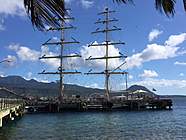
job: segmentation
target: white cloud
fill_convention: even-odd
[[[45,80],[34,77],[30,76],[32,77],[28,77],[29,73],[28,72],[27,77],[23,77],[24,79],[28,81],[32,79],[38,81],[36,82],[49,83],[52,81],[46,80]],[[30,72],[30,74],[31,74],[31,73]]]
[[[133,48],[132,53],[135,53],[137,51],[134,49]]]
[[[9,15],[16,16],[14,15],[21,16],[25,15],[24,5],[23,4],[23,0],[0,0],[0,14],[7,15]]]
[[[69,3],[73,1],[74,0],[65,0],[66,3]]]
[[[83,45],[80,51],[81,58],[77,57],[70,58],[66,59],[64,59],[64,65],[65,69],[78,69],[82,67],[86,67],[84,68],[90,67],[96,69],[104,68],[105,66],[105,61],[104,59],[98,60],[94,60],[88,61],[84,60],[88,58],[91,56],[92,58],[95,57],[104,57],[105,55],[105,49],[103,46],[99,46],[93,47],[95,46],[88,47],[88,45],[85,45],[84,47]],[[41,61],[45,63],[54,68],[58,68],[60,63],[59,59],[46,59],[48,60],[42,59]],[[117,58],[118,59],[115,59],[109,60],[109,68],[112,69],[113,69],[119,66],[119,65],[124,62],[122,60]],[[49,51],[49,50],[47,46],[42,46],[41,49],[41,55],[52,56],[59,55],[57,54]],[[119,56],[119,49],[117,48],[112,45],[110,45],[109,48],[109,56]],[[68,55],[75,55],[75,53],[72,53]],[[96,42],[94,42],[94,44],[99,44]]]
[[[146,86],[153,87],[151,86],[156,87],[163,87],[161,88],[170,87],[185,88],[186,88],[186,80],[177,80],[161,79],[144,79],[146,80],[135,82],[137,83],[133,83],[136,84]]]
[[[77,57],[70,58],[66,59],[64,59],[64,65],[65,69],[78,69],[82,67],[86,67],[85,68],[89,67],[97,69],[104,68],[105,66],[105,60],[102,59],[100,60],[85,61],[85,59],[89,58],[90,56],[93,57],[104,57],[105,55],[105,49],[103,46],[89,47],[87,45],[84,46],[83,45],[80,51],[81,58]],[[54,68],[58,68],[60,63],[59,59],[42,59],[41,62],[43,62],[50,66],[51,66]],[[41,56],[45,55],[48,56],[57,56],[59,55],[53,52],[50,52],[47,46],[42,46],[41,49]],[[112,69],[113,69],[119,66],[123,61],[119,59],[111,59],[113,60],[109,60],[109,68]],[[112,45],[110,45],[109,48],[109,56],[119,56],[119,49],[115,47]],[[17,46],[11,46],[12,49],[17,49]],[[72,53],[68,55],[75,55],[75,53]],[[94,42],[94,44],[99,44],[96,42]]]
[[[163,33],[164,32],[157,29],[153,29],[149,34],[148,38],[150,42],[157,38],[157,37]]]
[[[4,19],[1,19],[0,22],[0,31],[4,31],[6,29],[4,23]]]
[[[59,59],[55,59],[57,58],[53,59],[41,59],[41,63],[42,62],[53,68],[58,68],[60,63]],[[46,55],[49,56],[55,56],[53,55]]]
[[[43,46],[41,47],[41,51],[37,51],[24,46],[18,45],[20,44],[16,44],[14,45],[10,45],[7,47],[11,50],[15,51],[15,52],[20,60],[23,61],[30,61],[35,62],[39,61],[39,57],[45,55],[50,57],[51,56],[57,56],[59,55],[53,52],[50,52],[48,47],[47,46]],[[59,59],[55,58],[51,59],[41,59],[40,61],[46,64],[52,68],[58,68],[60,63]],[[64,64],[68,66],[68,69],[70,63],[75,61],[76,63],[75,58],[70,58],[72,59],[67,59],[69,60],[68,62],[64,62]]]
[[[186,40],[186,33],[181,33],[183,34],[169,36],[169,40],[165,41],[164,45],[152,44],[147,45],[147,46],[142,52],[138,53],[135,54],[127,58],[126,59],[127,64],[127,68],[130,68],[141,66],[143,63],[148,62],[154,60],[159,60],[171,58],[181,55],[182,54],[178,51],[181,47],[176,46],[182,43]],[[88,47],[88,45],[86,45],[81,47],[80,53],[82,57],[83,58],[72,58],[64,61],[65,66],[69,69],[71,68],[88,67],[96,68],[100,69],[105,67],[105,60],[103,59],[99,60],[87,61],[84,60],[90,57],[104,57],[105,55],[105,48],[102,46],[94,46]],[[9,45],[10,50],[14,50],[19,58],[24,61],[38,61],[38,58],[43,55],[52,56],[57,55],[56,53],[52,52],[49,51],[48,47],[44,46],[41,47],[41,51],[32,50],[27,47],[21,46],[16,44],[14,45]],[[110,59],[109,62],[109,69],[113,69],[117,67],[124,62],[124,60],[117,58],[119,59]],[[40,60],[45,63],[54,68],[58,68],[59,64],[59,60],[57,59],[52,59],[44,60]],[[112,45],[110,45],[109,48],[109,56],[117,56],[121,55],[119,49]],[[126,69],[126,65],[122,66],[124,67],[121,67],[123,70]],[[92,43],[95,44],[99,44],[96,42]]]
[[[129,75],[129,79],[132,80],[134,78],[133,75]]]
[[[154,60],[168,59],[169,58],[175,57],[181,54],[181,53],[177,51],[181,48],[176,46],[182,43],[186,40],[186,33],[183,33],[178,35],[173,35],[169,37],[169,38],[165,43],[164,45],[152,44],[147,45],[147,49],[146,47],[142,52],[135,54],[131,56],[126,59],[128,67],[129,68],[137,67],[142,65],[144,62],[148,62]]]
[[[20,60],[25,61],[37,61],[40,55],[40,52],[39,51],[33,50],[27,47],[19,45],[20,44],[14,44],[16,45],[11,44],[13,45],[9,45],[8,48],[11,50],[15,51]]]
[[[90,0],[81,0],[81,3],[84,8],[89,8],[93,6],[94,2]]]
[[[34,79],[37,81],[44,83],[50,83],[52,81],[46,80],[42,80]]]
[[[186,40],[186,33],[181,33],[183,34],[175,35],[171,35],[167,41],[165,43],[166,47],[167,46],[173,47],[178,45],[182,43]]]
[[[186,62],[181,62],[177,61],[173,64],[175,65],[186,66]]]
[[[156,44],[151,44],[146,46],[148,47],[146,48],[140,53],[135,54],[130,57],[129,56],[126,60],[129,68],[131,68],[140,66],[145,62],[151,61],[154,60],[167,59],[173,57],[177,56],[176,55],[176,53],[179,48],[177,47],[164,46]]]
[[[32,72],[28,72],[27,74],[27,78],[30,79],[31,79],[32,75],[33,75]]]
[[[59,59],[53,58],[55,59],[41,59],[41,62],[48,64],[47,65],[52,67],[53,68],[58,68],[60,63]],[[41,56],[45,55],[50,57],[51,56],[56,56],[58,55],[54,53],[49,51],[49,48],[46,46],[42,46],[41,48],[41,52],[40,56]]]
[[[180,55],[185,55],[186,54],[186,50],[181,50],[181,51],[177,53]]]
[[[94,2],[93,0],[80,0],[76,2],[82,6],[82,7],[87,9],[93,6]],[[66,0],[64,1],[68,4],[72,4],[77,1],[74,0]]]
[[[93,84],[84,85],[80,85],[78,86],[83,86],[87,88],[95,88],[102,89],[104,88],[99,85],[100,84],[95,83],[91,83]],[[71,84],[75,84],[73,83],[68,83]],[[77,83],[76,82],[76,84],[77,84]]]
[[[95,88],[99,88],[99,85],[96,83],[92,84],[91,83],[90,87]]]
[[[64,67],[67,71],[67,69],[72,69],[76,68],[75,69],[79,67],[80,65],[81,67],[80,63],[83,63],[81,62],[83,61],[78,58],[74,58],[76,57],[72,58],[64,59],[63,62]],[[51,67],[56,69],[57,68],[58,68],[60,64],[60,60],[58,58],[54,58],[52,59],[41,59],[40,61],[46,64]],[[49,51],[49,50],[48,46],[42,46],[41,49],[40,57],[41,56],[45,55],[49,57],[54,56],[59,56],[59,54]],[[68,54],[71,55],[75,55],[73,54]]]
[[[0,77],[5,77],[5,73],[1,71],[0,72]]]
[[[89,66],[96,68],[104,68],[105,66],[105,60],[103,59],[87,61],[85,61],[85,59],[93,57],[104,57],[105,55],[105,47],[101,46],[93,46],[87,47],[89,46],[83,46],[80,52],[81,52],[82,57],[84,65]],[[123,62],[119,59],[118,58],[114,59],[110,59],[109,62],[109,68],[112,69],[117,67]],[[109,56],[117,56],[121,55],[119,53],[119,49],[115,47],[112,45],[110,45],[109,48]],[[96,42],[92,43],[95,44],[99,44]]]
[[[143,78],[149,78],[158,77],[158,75],[156,71],[152,70],[144,70],[143,74],[138,75]]]
[[[18,50],[20,46],[19,44],[12,44],[8,46],[9,49],[14,51],[18,51]]]
[[[32,50],[26,47],[20,47],[18,51],[16,52],[19,58],[23,61],[37,61],[40,55],[40,53],[38,51]]]
[[[9,60],[4,63],[4,64],[9,67],[10,67],[14,66],[17,62],[17,58],[15,56],[9,55],[5,58],[5,60]]]
[[[179,76],[182,77],[184,76],[184,73],[180,73]]]

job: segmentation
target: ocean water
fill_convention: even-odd
[[[174,106],[173,111],[147,111],[135,112],[133,111],[129,112],[125,111],[109,112],[80,112],[72,113],[50,114],[40,114],[26,115],[22,118],[0,129],[0,140],[186,140],[186,98],[173,98]]]

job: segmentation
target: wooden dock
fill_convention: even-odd
[[[138,111],[149,110],[171,110],[172,108],[172,100],[170,99],[146,99],[138,100],[140,99],[132,100],[121,100],[123,101],[113,100],[109,101],[109,102],[105,100],[94,100],[92,101],[84,99],[83,100],[79,99],[73,99],[75,100],[69,99],[71,100],[66,100],[62,102],[52,101],[48,102],[50,101],[44,102],[45,101],[36,102],[36,104],[29,105],[28,103],[27,107],[27,111],[31,113],[44,112],[54,112],[73,111],[93,111],[91,110],[97,111],[101,111],[110,110],[108,111],[121,110],[126,111],[126,110],[130,111],[134,110]]]
[[[15,118],[22,116],[24,112],[24,102],[22,100],[18,99],[14,99],[0,98],[0,126],[1,128],[4,124],[5,123],[10,120],[13,120],[11,121],[15,120]]]
[[[114,103],[113,105],[113,109],[120,109],[118,108],[129,110],[171,110],[172,108],[172,100],[170,99],[150,99],[148,100],[128,100],[117,103]]]

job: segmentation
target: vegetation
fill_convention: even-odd
[[[31,19],[32,24],[40,30],[44,30],[46,25],[50,26],[54,26],[55,27],[60,25],[59,21],[54,19],[54,18],[59,19],[63,19],[64,15],[65,17],[65,13],[66,13],[64,0],[24,0],[24,5],[27,13]]]
[[[44,30],[45,29],[45,25],[51,26],[58,27],[60,24],[59,20],[54,20],[54,18],[63,19],[66,14],[65,5],[65,4],[64,0],[24,0],[24,5],[27,12],[30,18],[33,25],[40,30]],[[175,8],[176,0],[154,0],[155,2],[155,8],[162,13],[164,12],[167,16],[173,16],[175,13]],[[114,2],[127,4],[130,3],[134,3],[135,0],[111,0]],[[183,3],[185,11],[186,11],[186,0],[183,0]]]

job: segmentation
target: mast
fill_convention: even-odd
[[[62,74],[63,70],[63,58],[61,57],[60,60],[60,69],[59,67],[60,75],[60,97],[64,97],[64,91],[63,93],[64,88],[63,83],[63,72]],[[65,38],[64,34],[64,30],[61,30],[61,40],[63,43],[65,39],[64,36]],[[62,57],[63,55],[64,46],[62,43],[61,45],[61,55]],[[64,27],[64,21],[62,21],[61,26],[63,29]]]
[[[96,58],[89,57],[89,58],[85,60],[91,60],[104,59],[105,61],[105,70],[102,72],[92,72],[84,73],[88,75],[95,74],[104,74],[105,76],[105,97],[108,102],[110,100],[109,93],[109,81],[110,75],[115,74],[125,74],[127,75],[128,73],[124,71],[121,72],[117,71],[122,66],[127,62],[122,63],[120,66],[119,66],[113,70],[110,70],[109,67],[109,60],[117,58],[117,59],[122,58],[127,58],[127,56],[123,55],[123,54],[119,56],[109,56],[109,46],[112,45],[125,45],[125,43],[120,41],[118,42],[113,42],[110,40],[109,39],[109,34],[110,32],[119,31],[122,29],[115,26],[114,25],[111,29],[110,26],[109,26],[111,22],[117,22],[118,20],[114,18],[110,18],[110,14],[115,13],[115,11],[108,10],[110,9],[108,8],[104,8],[106,9],[102,12],[97,14],[99,15],[103,15],[105,18],[102,20],[100,19],[94,23],[97,24],[104,24],[105,26],[103,30],[100,30],[99,28],[94,32],[91,33],[94,34],[99,33],[103,33],[105,34],[105,38],[104,43],[98,44],[90,44],[89,47],[94,46],[101,46],[105,47],[105,56]]]
[[[126,74],[125,76],[126,88],[126,92],[128,88],[128,74]]]
[[[62,101],[64,97],[64,75],[73,74],[81,74],[81,72],[75,71],[66,71],[64,67],[64,59],[66,59],[74,57],[81,57],[81,56],[77,54],[73,55],[64,55],[64,47],[66,47],[66,45],[75,44],[81,43],[72,37],[72,41],[66,41],[65,36],[65,31],[68,30],[73,29],[77,29],[74,26],[70,25],[65,26],[67,22],[65,21],[73,20],[75,19],[69,16],[62,19],[58,19],[54,18],[53,20],[60,20],[61,22],[61,27],[52,27],[47,30],[48,31],[56,31],[60,32],[61,36],[59,41],[54,41],[56,42],[50,41],[53,39],[50,39],[41,45],[45,46],[46,44],[46,46],[50,45],[51,46],[55,46],[60,45],[60,54],[57,56],[48,56],[44,55],[39,58],[40,59],[59,59],[60,61],[60,63],[57,72],[45,72],[45,70],[39,74],[57,75],[59,75],[60,79],[60,84],[59,89],[60,93],[59,97],[60,101]]]
[[[105,73],[105,87],[106,85],[105,91],[106,89],[105,93],[105,97],[109,100],[109,80],[108,65],[108,32],[109,26],[108,28],[109,21],[108,23],[109,17],[108,8],[104,9],[106,10],[106,14],[105,19],[106,17],[105,21],[106,21],[105,27],[106,25],[105,29],[106,29],[105,35],[106,49],[106,56],[105,54],[106,58],[106,64],[105,69],[106,67],[105,71],[106,75]]]

